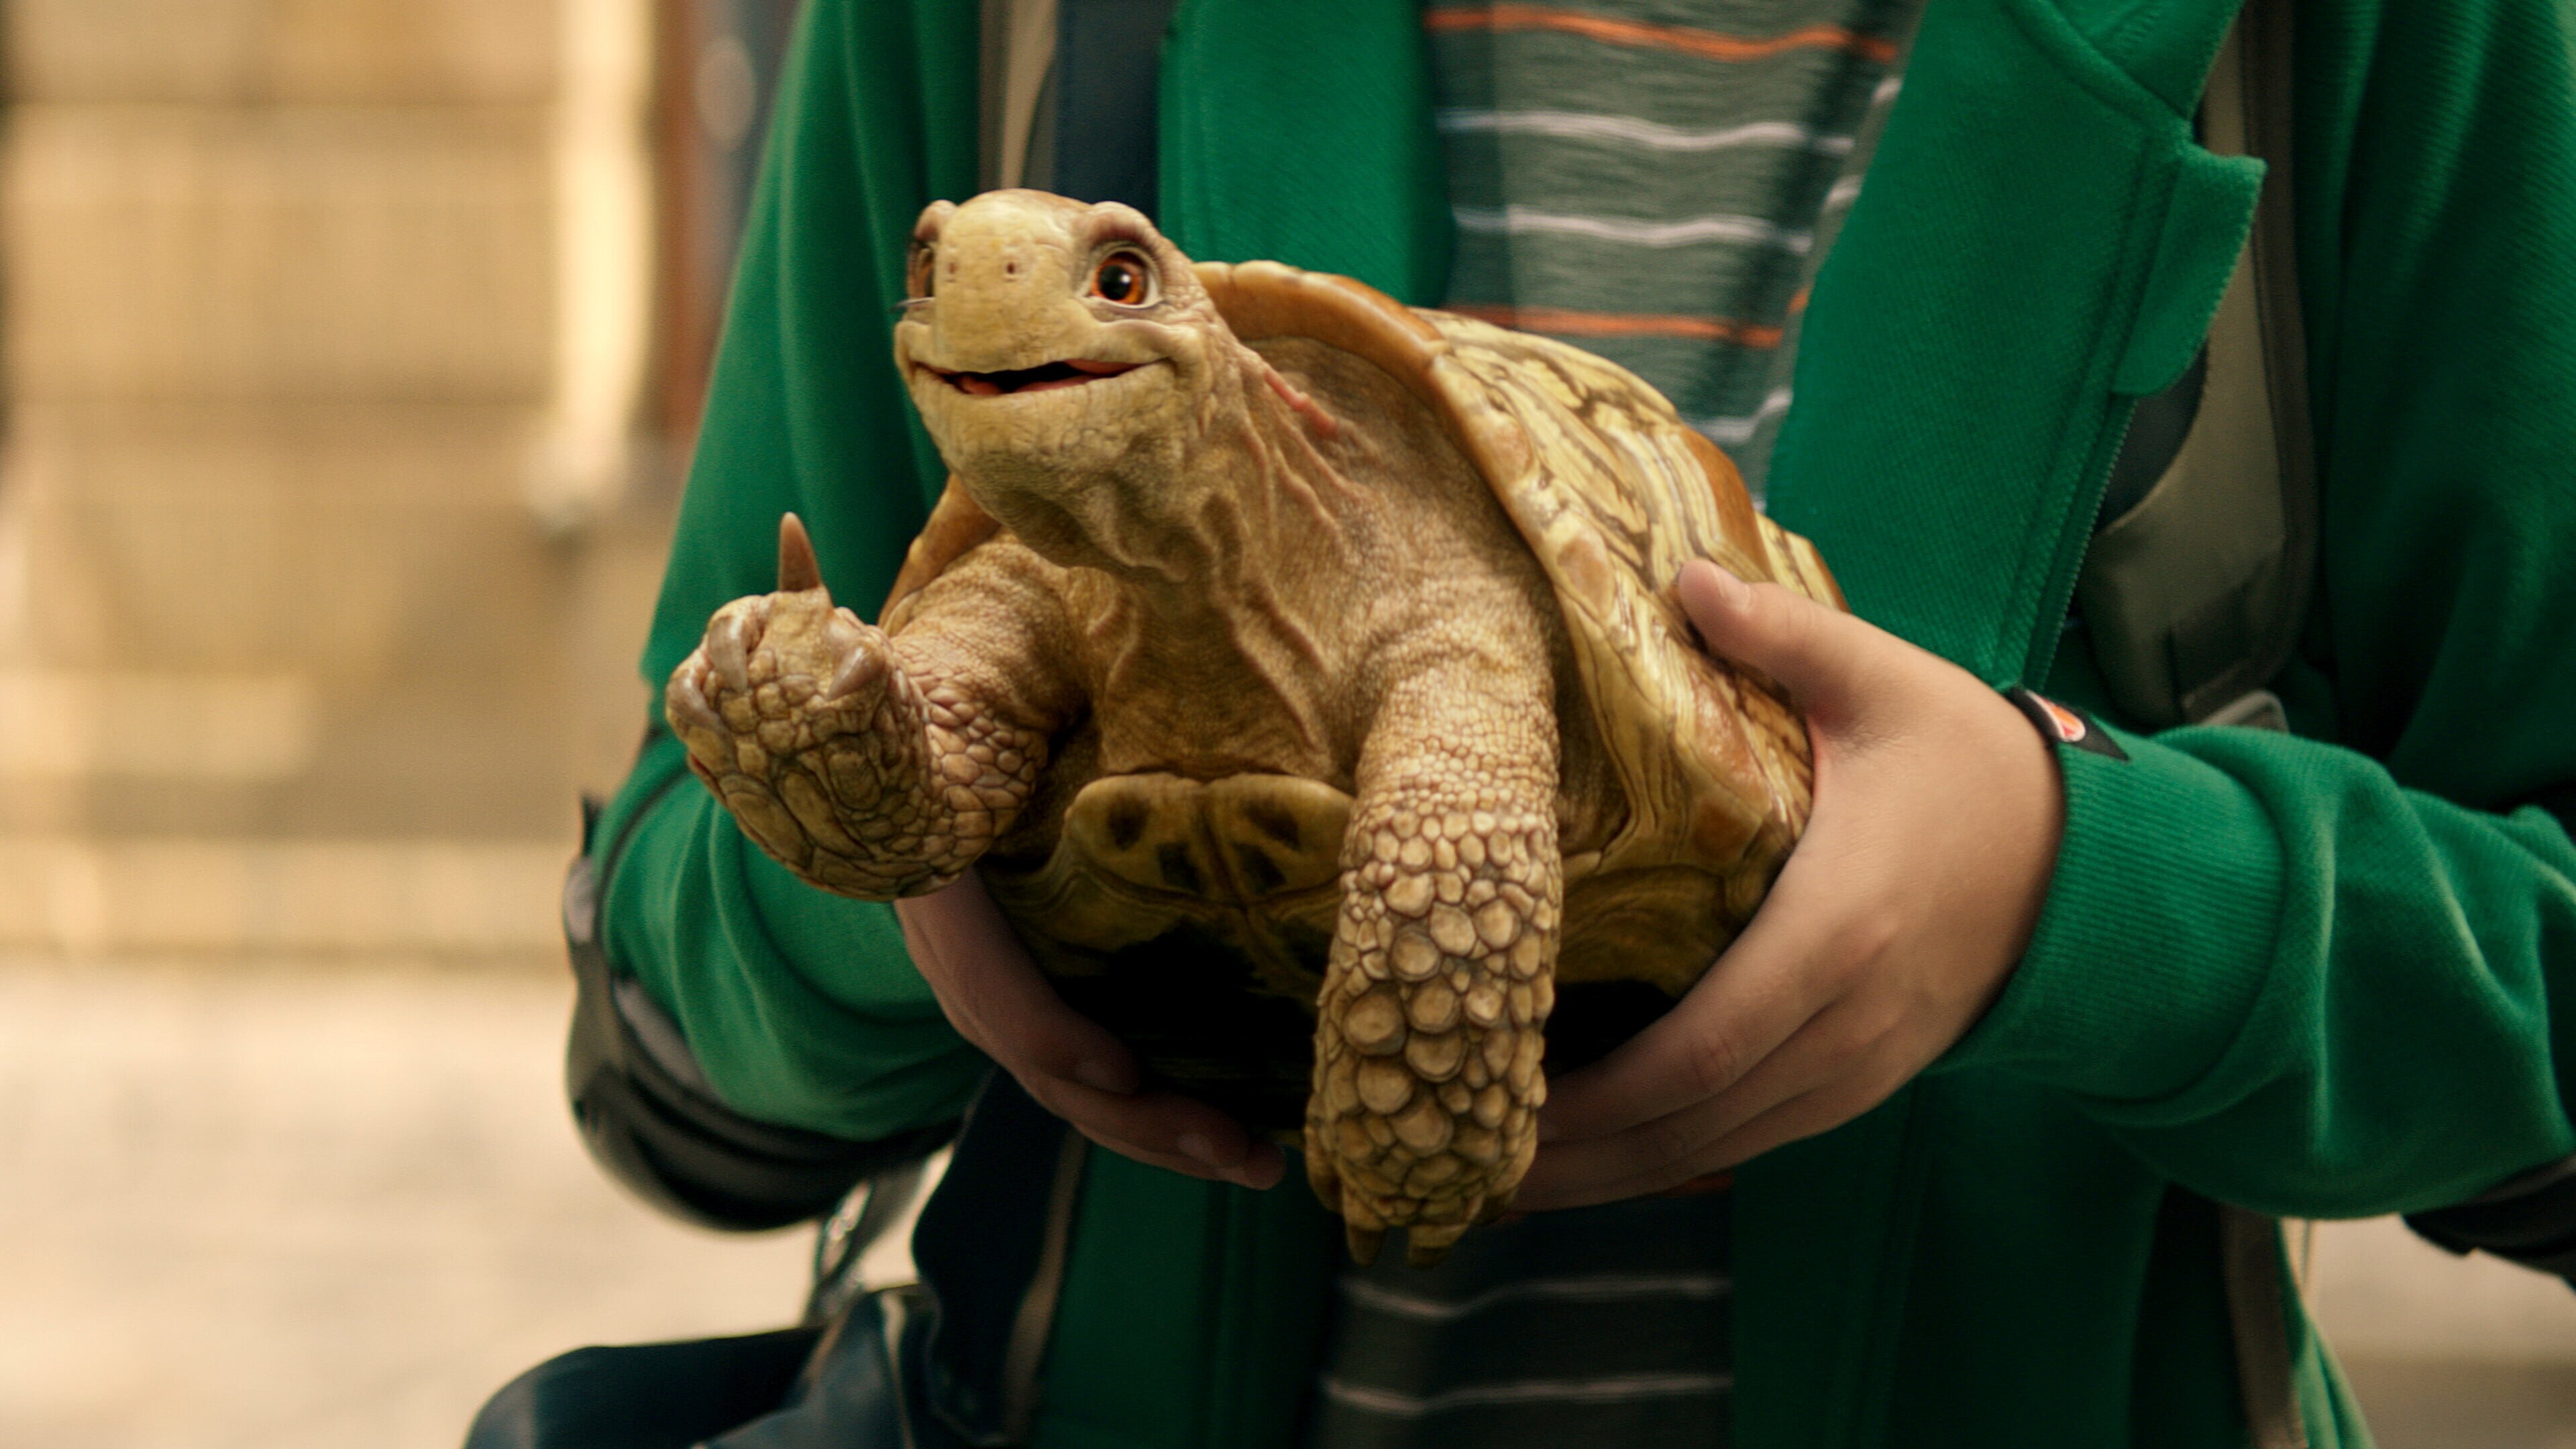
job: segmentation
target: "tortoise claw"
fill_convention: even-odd
[[[1314,1126],[1311,1122],[1306,1129],[1301,1152],[1309,1185],[1319,1201],[1329,1210],[1337,1210],[1342,1200],[1342,1188],[1328,1153],[1324,1149]]]
[[[839,666],[824,693],[827,702],[843,699],[873,685],[883,679],[888,671],[888,659],[884,649],[861,645]]]
[[[1417,1224],[1408,1228],[1407,1241],[1407,1265],[1414,1270],[1427,1270],[1440,1266],[1448,1257],[1457,1235],[1454,1231],[1448,1234],[1435,1236],[1423,1225]]]
[[[1384,1229],[1363,1228],[1346,1221],[1346,1246],[1354,1264],[1364,1267],[1374,1264],[1386,1236]]]
[[[684,663],[671,680],[665,695],[666,715],[677,731],[685,734],[692,729],[719,736],[726,734],[726,726],[707,700],[698,676],[702,665],[694,659]]]
[[[729,612],[717,619],[709,631],[705,645],[708,662],[720,678],[736,693],[749,691],[748,662],[751,640],[751,628],[748,619],[738,612]]]
[[[818,561],[809,534],[797,515],[790,511],[782,515],[779,534],[778,592],[787,593],[803,592],[823,587]]]

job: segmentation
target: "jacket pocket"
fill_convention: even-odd
[[[2154,394],[2173,384],[2191,364],[2207,334],[2248,234],[2265,167],[2252,157],[2216,155],[2192,143],[2175,148],[2172,185],[2156,247],[2147,268],[2135,318],[2111,383],[2113,392],[2136,398]]]
[[[2087,43],[2051,0],[1946,0],[1927,9],[1895,110],[1860,199],[1815,284],[1770,491],[1774,515],[1815,541],[1859,613],[2001,685],[2043,675],[2132,400],[2187,368],[2241,243],[2261,171],[2200,149],[2186,118]]]

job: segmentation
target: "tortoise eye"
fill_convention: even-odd
[[[907,299],[928,299],[935,290],[934,273],[937,256],[935,245],[915,241],[910,249],[907,261]]]
[[[1151,263],[1138,253],[1130,250],[1119,250],[1102,259],[1096,268],[1091,281],[1091,294],[1120,305],[1131,306],[1143,305],[1151,299],[1154,279]]]

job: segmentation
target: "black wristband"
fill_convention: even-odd
[[[2099,724],[2081,712],[2022,687],[2006,690],[2006,696],[2033,724],[2047,741],[2126,763],[2129,757]]]

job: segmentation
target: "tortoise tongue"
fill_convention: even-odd
[[[1042,379],[1024,384],[1015,391],[1034,392],[1079,386],[1095,379],[1091,375],[1076,375],[1068,377],[1055,377]]]
[[[1138,364],[1069,359],[1032,368],[983,373],[959,372],[941,374],[955,386],[972,396],[997,396],[1011,393],[1040,391],[1080,385],[1099,378],[1118,375],[1134,369]]]

